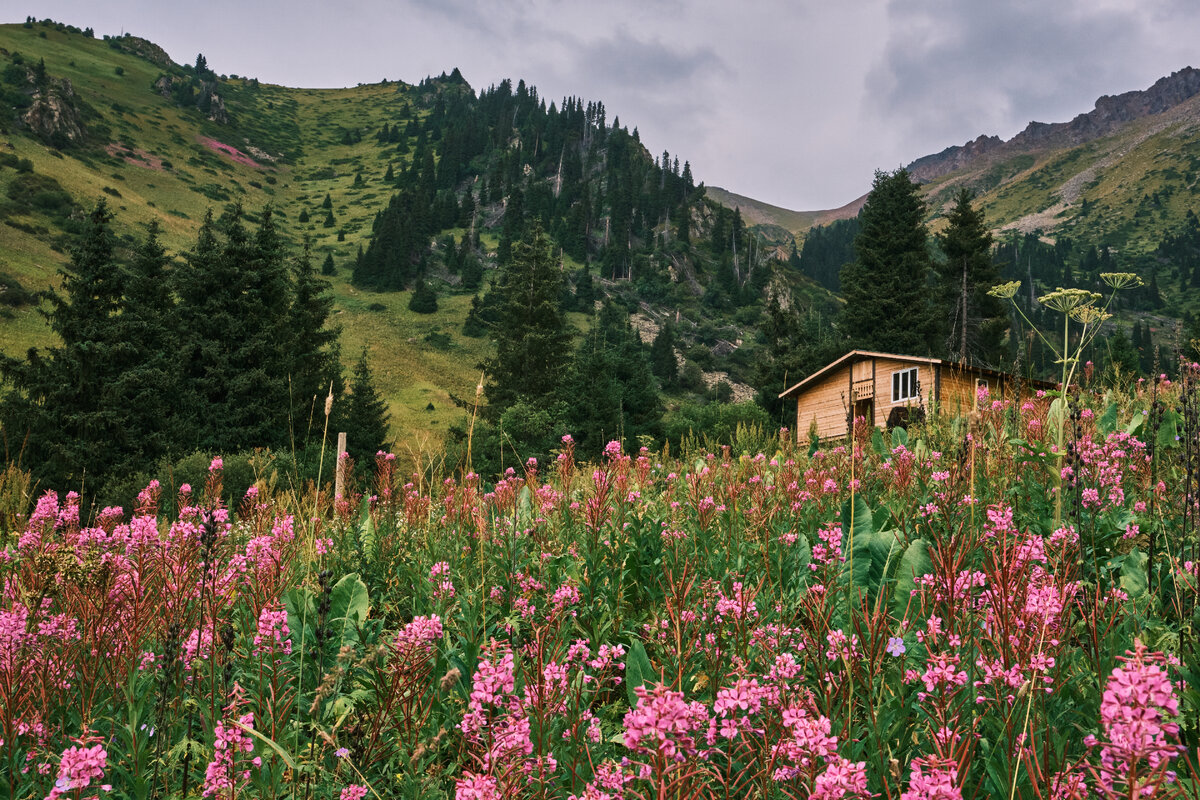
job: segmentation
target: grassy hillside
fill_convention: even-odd
[[[151,89],[163,67],[140,57],[111,48],[106,42],[44,26],[1,25],[0,49],[44,61],[48,75],[69,79],[77,95],[94,110],[88,129],[107,129],[107,136],[92,136],[87,144],[58,151],[15,129],[4,131],[3,151],[32,165],[32,174],[53,178],[81,209],[106,196],[116,213],[116,229],[130,242],[154,219],[161,224],[165,244],[176,254],[191,248],[204,213],[238,201],[251,213],[271,202],[282,231],[295,241],[310,235],[317,264],[331,253],[339,270],[331,279],[347,365],[366,347],[397,432],[437,436],[462,413],[449,401],[449,391],[469,397],[478,378],[475,365],[484,355],[486,341],[462,337],[458,331],[470,300],[464,297],[446,297],[438,314],[423,316],[407,311],[408,292],[374,295],[350,287],[348,265],[368,238],[373,217],[393,193],[382,181],[390,160],[400,166],[404,159],[379,147],[371,135],[413,88],[399,83],[324,90],[294,89],[232,78],[222,84],[232,123],[218,126],[193,109],[180,108]],[[52,286],[70,245],[70,225],[41,209],[19,209],[10,201],[0,215],[0,268],[31,290]],[[0,349],[12,355],[50,342],[49,330],[33,305],[10,310],[0,322]],[[0,169],[0,195],[8,197],[8,188],[22,174],[12,167]],[[330,195],[337,226],[325,228],[324,196]],[[357,129],[363,134],[360,142],[343,145],[343,133]],[[298,222],[302,210],[308,210],[311,222]]]

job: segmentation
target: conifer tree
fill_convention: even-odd
[[[331,252],[326,254],[326,256],[322,264],[321,274],[327,276],[331,276],[336,274],[336,266]],[[306,239],[306,247],[308,246]]]
[[[664,387],[674,386],[678,379],[678,365],[675,353],[675,337],[673,325],[668,321],[663,324],[653,342],[650,351],[650,360],[653,373],[661,380]]]
[[[973,193],[964,187],[955,195],[955,203],[948,216],[948,226],[936,237],[946,261],[936,264],[937,282],[937,300],[939,315],[944,321],[945,350],[952,360],[998,366],[1002,353],[1002,340],[1007,321],[1006,313],[998,299],[987,293],[1000,280],[991,254],[992,236],[986,225],[982,211],[973,206]]]
[[[497,344],[496,355],[486,363],[488,414],[496,417],[517,400],[524,400],[537,407],[550,398],[559,384],[569,360],[569,336],[560,304],[562,276],[551,254],[549,242],[539,222],[534,222],[524,239],[512,244],[512,258],[502,267],[496,287],[499,296],[498,325],[495,330]]]
[[[122,427],[125,418],[110,385],[120,371],[123,347],[117,325],[124,292],[124,275],[114,260],[114,238],[109,226],[112,217],[103,198],[88,217],[80,244],[72,251],[70,264],[60,270],[62,293],[48,293],[50,308],[44,315],[62,342],[43,353],[31,348],[23,361],[5,357],[2,363],[3,372],[14,388],[3,404],[4,433],[11,453],[24,448],[24,462],[39,482],[56,488],[92,491],[109,475],[113,466],[130,458],[130,439]]]
[[[438,308],[436,293],[423,278],[418,280],[408,303],[409,310],[422,314],[431,314],[436,312]]]
[[[186,396],[181,401],[188,415],[192,447],[222,452],[282,443],[286,440],[288,404],[286,378],[290,359],[286,348],[287,312],[292,294],[283,253],[269,207],[262,212],[259,230],[252,240],[242,222],[242,212],[239,206],[222,222],[223,243],[209,213],[201,229],[195,250],[187,256],[187,264],[178,271],[177,292],[180,299],[180,323]]]
[[[300,254],[292,262],[292,301],[288,310],[286,340],[289,351],[290,415],[293,430],[320,416],[320,407],[332,384],[335,398],[341,396],[344,387],[337,343],[340,330],[329,325],[333,304],[328,283],[317,276],[312,268],[310,242],[306,236]]]
[[[389,449],[388,432],[388,416],[386,404],[378,394],[368,362],[366,349],[364,347],[355,366],[350,386],[350,393],[346,402],[345,423],[347,435],[347,448],[353,458],[362,463],[374,458],[376,452]]]
[[[930,264],[924,220],[926,206],[908,172],[902,168],[890,173],[877,170],[872,189],[860,214],[860,231],[855,241],[856,260],[842,268],[841,283],[845,300],[841,324],[853,347],[914,355],[927,354],[933,346],[936,328],[927,299],[927,280]]]
[[[123,344],[120,371],[113,379],[111,388],[124,415],[123,428],[129,438],[129,462],[113,466],[115,475],[129,474],[152,465],[175,449],[179,422],[174,406],[180,390],[180,364],[177,351],[179,323],[176,302],[171,290],[169,260],[158,238],[158,222],[152,222],[145,237],[125,270],[125,295],[116,325],[118,338]]]
[[[566,426],[576,440],[581,451],[598,455],[608,440],[622,440],[629,449],[636,449],[638,436],[658,436],[661,432],[662,406],[646,349],[630,323],[628,315],[613,303],[605,303],[591,331],[579,345],[560,389]]]

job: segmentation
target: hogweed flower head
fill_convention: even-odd
[[[1102,298],[1100,294],[1086,290],[1074,288],[1066,289],[1059,287],[1054,291],[1038,298],[1042,304],[1062,313],[1069,313],[1081,307],[1093,304]]]
[[[988,293],[990,296],[1002,299],[1012,299],[1020,289],[1021,285],[1021,281],[1011,281],[993,286]]]
[[[1134,288],[1144,285],[1144,283],[1140,277],[1134,273],[1122,272],[1116,272],[1114,273],[1100,273],[1101,280],[1107,285],[1115,289]]]

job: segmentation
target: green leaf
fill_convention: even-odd
[[[1135,547],[1124,558],[1121,570],[1120,586],[1134,603],[1144,599],[1148,592],[1147,555]]]
[[[887,449],[883,439],[882,430],[876,427],[873,431],[871,439],[873,449],[877,455],[887,455]]]
[[[374,523],[370,513],[369,499],[364,497],[360,505],[358,529],[358,534],[363,553],[370,558],[375,555],[376,534]]]
[[[841,526],[843,534],[842,547],[844,553],[848,553],[850,549],[851,533],[852,526],[854,539],[874,531],[873,516],[869,506],[861,495],[855,495],[852,507],[850,498],[843,503],[841,514]]]
[[[869,600],[873,603],[885,581],[888,570],[900,557],[900,544],[895,531],[870,531],[856,533],[853,551],[853,585],[864,589]]]
[[[285,595],[285,607],[288,617],[288,626],[293,636],[298,637],[298,641],[305,642],[312,638],[316,622],[315,598],[312,591],[305,587],[294,587]]]
[[[911,593],[916,587],[915,578],[932,573],[933,567],[928,550],[928,543],[923,539],[917,539],[909,544],[900,560],[899,566],[896,574],[896,582],[893,597],[897,613],[902,613],[903,609],[907,607]]]
[[[369,602],[368,589],[356,572],[343,576],[333,587],[330,598],[330,609],[328,619],[331,629],[341,631],[340,641],[333,642],[339,647],[358,642],[358,629],[367,619],[369,612]]]
[[[1134,416],[1128,424],[1125,432],[1130,435],[1136,435],[1141,428],[1145,417],[1146,416],[1139,412],[1134,415]]]
[[[294,770],[298,769],[296,763],[282,747],[271,739],[258,731],[243,724],[239,721],[235,719],[230,718],[225,721],[260,740],[281,757],[284,762],[290,769]]]
[[[1164,413],[1158,430],[1157,445],[1158,449],[1171,449],[1179,446],[1178,413],[1173,410],[1169,410]]]
[[[636,688],[652,682],[657,678],[644,647],[641,641],[635,639],[629,649],[625,664],[624,675],[627,693],[631,708],[635,708],[637,704]]]
[[[892,449],[901,446],[907,447],[909,439],[906,429],[899,427],[895,427],[891,433],[891,437]]]
[[[1097,421],[1097,428],[1101,434],[1107,435],[1115,431],[1117,427],[1118,413],[1118,405],[1114,402],[1109,404],[1105,411]]]

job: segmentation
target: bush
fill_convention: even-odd
[[[713,403],[705,405],[686,403],[676,410],[668,414],[664,421],[666,436],[673,448],[680,447],[685,451],[701,447],[711,452],[723,445],[735,447],[735,454],[753,455],[761,449],[773,449],[774,433],[771,428],[771,421],[765,410],[751,402],[740,403]]]

